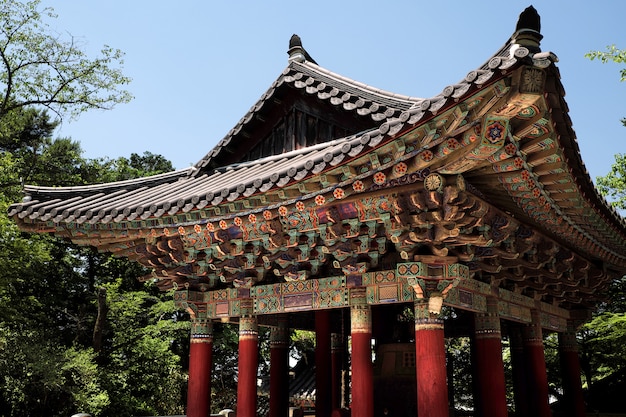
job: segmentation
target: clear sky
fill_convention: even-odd
[[[64,121],[58,134],[81,142],[87,158],[128,156],[146,151],[163,155],[179,169],[193,165],[222,138],[257,101],[287,65],[288,40],[294,32],[301,36],[304,47],[319,64],[329,70],[375,87],[401,94],[427,98],[435,95],[481,65],[506,42],[514,31],[519,13],[531,4],[529,0],[469,1],[405,1],[333,0],[304,1],[116,0],[43,0],[41,5],[53,7],[59,17],[50,23],[58,32],[70,34],[84,42],[86,50],[96,53],[104,43],[126,52],[124,72],[134,80],[129,87],[135,99],[110,111],[90,111],[74,121]],[[556,53],[582,158],[592,178],[608,173],[615,153],[626,153],[626,129],[619,121],[626,116],[626,83],[619,83],[619,65],[588,61],[583,55],[590,50],[604,50],[610,43],[626,49],[626,1],[536,0],[533,4],[541,16],[542,50]]]

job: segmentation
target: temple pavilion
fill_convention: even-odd
[[[153,272],[147,277],[164,290],[173,290],[176,303],[189,312],[192,321],[187,416],[206,417],[210,409],[213,325],[218,320],[240,326],[237,417],[257,415],[258,326],[271,327],[270,417],[288,416],[288,334],[293,327],[316,330],[315,415],[321,417],[345,414],[342,404],[356,417],[380,415],[441,417],[450,415],[444,337],[464,334],[472,339],[476,414],[492,417],[508,415],[501,337],[510,339],[516,416],[551,416],[542,335],[558,332],[567,416],[585,416],[575,332],[599,300],[610,281],[626,273],[626,229],[624,221],[597,192],[583,164],[570,118],[555,54],[541,50],[540,18],[532,6],[521,14],[512,37],[481,65],[431,98],[410,97],[377,89],[331,72],[315,62],[295,35],[290,39],[287,66],[254,106],[214,148],[190,168],[150,177],[114,183],[55,188],[26,186],[24,201],[10,206],[9,213],[23,231],[49,233],[139,262]],[[350,372],[346,390],[338,373],[349,351]],[[411,317],[409,336],[403,338],[399,318],[408,309]],[[404,368],[412,371],[388,375],[385,386],[374,381],[387,370]],[[400,339],[409,349],[395,347]]]

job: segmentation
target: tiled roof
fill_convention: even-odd
[[[308,61],[301,62],[291,61],[279,77],[263,95],[217,145],[194,166],[199,170],[195,173],[202,173],[204,168],[214,161],[226,147],[237,147],[237,141],[246,139],[237,137],[244,127],[266,106],[272,106],[271,100],[275,95],[276,91],[283,88],[295,88],[341,109],[365,117],[370,117],[373,121],[380,122],[396,118],[404,111],[421,101],[421,99],[392,93],[366,85],[334,73]]]
[[[307,61],[292,60],[285,71],[236,127],[194,167],[168,174],[117,183],[61,188],[27,186],[25,201],[11,206],[8,212],[24,230],[48,231],[127,256],[133,256],[156,270],[164,281],[195,276],[194,266],[214,285],[248,278],[252,270],[259,278],[269,270],[277,276],[291,271],[300,279],[326,261],[323,248],[339,258],[351,249],[341,247],[338,236],[364,252],[383,252],[390,241],[400,253],[404,246],[427,244],[443,253],[446,243],[477,270],[483,269],[515,284],[527,274],[543,274],[553,280],[549,294],[590,293],[616,274],[626,272],[626,223],[597,192],[582,162],[560,80],[556,56],[528,43],[519,43],[517,33],[496,54],[457,83],[444,88],[439,95],[426,99],[395,95],[344,78]],[[236,147],[241,129],[264,107],[277,105],[271,98],[281,88],[296,89],[337,110],[376,121],[374,129],[285,153],[248,162],[215,167],[221,152]],[[465,203],[454,199],[446,216],[466,221],[443,223],[427,190],[425,179],[456,181],[450,188],[464,193]],[[592,269],[584,287],[541,257],[549,255],[569,272],[581,269]],[[362,218],[372,220],[360,230],[355,224],[362,220],[347,206],[344,219],[331,211],[351,204],[364,206]],[[299,259],[298,250],[309,267],[284,272]],[[529,288],[547,287],[541,276],[539,282],[527,280]],[[473,239],[476,251],[459,253],[469,246],[462,239]],[[307,245],[320,243],[320,251],[307,252]],[[435,222],[441,222],[437,237],[430,236]],[[380,207],[365,207],[380,196]],[[220,278],[209,270],[222,269]],[[379,226],[387,229],[379,234]]]
[[[293,62],[252,109],[220,143],[193,167],[172,173],[122,182],[75,187],[47,187],[25,186],[26,200],[10,207],[9,214],[24,219],[28,222],[51,221],[56,223],[117,222],[185,212],[267,191],[324,171],[336,166],[345,160],[354,158],[377,146],[385,139],[440,112],[444,107],[452,105],[461,97],[489,82],[501,72],[510,68],[529,58],[527,48],[517,48],[514,54],[502,57],[512,44],[508,44],[479,69],[472,71],[458,83],[447,87],[438,95],[429,99],[420,99],[388,93],[350,80],[327,71],[314,64]],[[250,162],[222,167],[206,173],[201,170],[236,134],[256,110],[264,105],[276,87],[284,82],[288,82],[350,111],[360,111],[383,121],[379,127],[370,131],[303,149]],[[534,55],[533,60],[548,65],[554,57],[548,53]]]

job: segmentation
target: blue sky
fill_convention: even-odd
[[[217,1],[183,0],[176,2],[156,0],[43,1],[42,6],[52,6],[59,16],[49,24],[60,33],[69,33],[84,42],[86,51],[95,53],[105,44],[125,51],[124,73],[134,79],[129,88],[135,99],[110,111],[91,111],[72,121],[65,120],[58,134],[81,142],[86,158],[127,156],[146,151],[163,155],[179,169],[195,163],[223,137],[255,103],[287,65],[288,40],[294,32],[301,36],[305,48],[320,65],[332,71],[375,87],[401,94],[427,98],[437,94],[485,62],[513,34],[519,13],[530,5],[529,1],[377,1]],[[542,0],[532,3],[542,17],[542,49],[556,54],[582,158],[592,178],[608,173],[615,153],[626,153],[626,129],[619,120],[626,115],[626,83],[619,83],[619,65],[588,61],[583,55],[590,50],[604,50],[610,43],[626,49],[626,2],[605,0],[587,1]]]

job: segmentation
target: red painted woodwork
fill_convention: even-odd
[[[530,404],[530,415],[538,417],[550,417],[552,414],[549,405],[549,395],[543,341],[542,332],[539,315],[537,311],[532,312],[533,323],[524,327],[522,333],[528,389]]]
[[[352,332],[352,375],[351,384],[352,388],[351,407],[351,415],[355,417],[373,417],[374,413],[373,390],[373,373],[371,347],[371,332],[364,332],[356,333]]]
[[[531,415],[541,417],[550,417],[552,414],[548,403],[549,395],[544,352],[543,345],[539,346],[535,345],[526,345],[524,348],[527,370],[529,391],[531,399]]]
[[[344,345],[342,335],[338,334],[331,334],[331,407],[333,411],[342,407],[342,365]]]
[[[476,347],[475,353],[476,363],[477,385],[480,392],[480,408],[484,416],[495,417],[505,417],[508,415],[506,399],[506,389],[501,343],[498,332],[496,337],[484,338],[477,334],[475,339]]]
[[[327,310],[320,310],[315,312],[315,321],[316,343],[315,353],[316,373],[316,398],[315,403],[316,413],[316,417],[330,417],[332,409],[331,402],[332,391],[331,344],[330,319],[330,312]]]
[[[567,334],[559,333],[559,349],[564,399],[563,402],[565,415],[576,417],[586,417],[586,412],[581,381],[581,372],[578,351],[576,345],[575,334]]]
[[[236,413],[238,417],[256,417],[257,399],[257,385],[258,353],[258,333],[247,332],[240,332],[239,341],[238,375],[237,394],[237,408]]]
[[[417,393],[418,413],[419,416],[435,417],[449,417],[448,390],[446,378],[446,367],[443,323],[439,325],[427,326],[419,330],[416,324],[415,336],[416,356]]]
[[[527,384],[527,375],[525,364],[525,358],[523,345],[522,334],[520,327],[512,324],[509,328],[509,335],[511,354],[511,361],[515,410],[515,415],[522,417],[529,416],[529,405],[530,401],[529,396],[529,390]]]
[[[289,410],[289,361],[288,353],[289,351],[287,343],[281,344],[276,343],[271,345],[270,352],[270,405],[269,417],[287,417]]]
[[[187,401],[187,417],[207,417],[210,413],[211,367],[212,369],[212,339],[208,338],[192,338],[190,343],[189,370]]]

